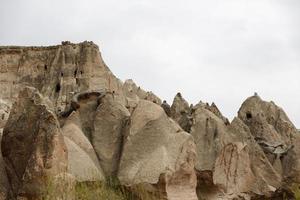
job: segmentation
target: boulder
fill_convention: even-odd
[[[8,120],[3,131],[2,143],[1,148],[6,170],[14,198],[29,199],[40,199],[51,181],[56,175],[67,171],[67,151],[57,118],[49,108],[47,104],[45,104],[41,95],[35,88],[27,87],[19,93],[18,101],[13,104]]]
[[[71,140],[67,137],[65,137],[64,140],[67,147],[68,153],[68,173],[74,176],[76,180],[76,182],[86,182],[103,181],[106,179],[105,178],[102,171],[99,170],[93,161],[86,152],[77,145]]]
[[[94,130],[92,134],[92,144],[95,150],[106,177],[116,177],[118,169],[123,146],[124,138],[126,131],[127,126],[130,121],[130,114],[126,107],[119,103],[115,100],[113,94],[108,94],[99,100],[99,105],[95,111],[94,126]]]
[[[82,130],[81,125],[79,113],[78,111],[73,111],[64,122],[62,129],[62,131],[63,135],[69,139],[85,152],[90,158],[94,163],[94,165],[98,168],[101,173],[102,171],[98,158],[94,149],[91,143],[85,135]],[[69,158],[70,160],[70,156],[69,154]],[[76,159],[76,156],[75,158],[72,159]]]
[[[182,130],[172,119],[168,118],[163,109],[159,106],[149,101],[141,100],[132,114],[130,128],[124,144],[118,177],[122,184],[132,188],[143,185],[145,190],[149,192],[158,193],[162,196],[156,198],[179,199],[197,199],[195,191],[196,183],[196,178],[194,170],[195,148],[193,138],[187,133]]]

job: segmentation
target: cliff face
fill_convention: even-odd
[[[290,186],[300,183],[299,171],[300,141],[299,132],[282,109],[272,102],[266,102],[256,95],[247,99],[242,105],[236,118],[231,122],[223,115],[214,103],[210,104],[201,102],[196,105],[190,105],[178,92],[171,106],[151,92],[146,92],[131,80],[121,81],[116,78],[103,61],[98,47],[90,41],[76,44],[64,41],[61,45],[46,47],[0,47],[0,136],[1,140],[0,165],[0,199],[40,199],[46,187],[45,181],[52,180],[57,191],[62,191],[61,183],[71,190],[75,183],[102,181],[116,179],[125,187],[141,199],[145,199],[143,195],[148,193],[156,199],[182,200],[203,199],[209,200],[279,199],[290,195],[291,200],[293,195]],[[75,199],[72,194],[67,199]],[[62,182],[61,177],[68,178]]]
[[[97,46],[91,42],[85,42],[77,44],[65,43],[61,45],[46,47],[0,47],[0,95],[3,100],[10,104],[15,101],[20,90],[25,86],[31,86],[37,88],[43,96],[48,97],[55,107],[56,111],[63,111],[70,102],[74,93],[85,91],[97,91],[102,90],[115,91],[116,95],[122,94],[122,84],[111,72],[102,60],[101,55]]]

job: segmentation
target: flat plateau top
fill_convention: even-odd
[[[49,49],[56,49],[62,46],[76,46],[80,45],[89,46],[94,46],[99,47],[96,44],[91,41],[86,41],[78,43],[72,43],[68,41],[64,41],[59,45],[41,46],[0,46],[0,50],[18,50],[23,49],[32,50]]]

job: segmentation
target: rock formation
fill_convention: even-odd
[[[37,90],[38,89],[27,87],[20,92],[18,99],[13,105],[7,122],[3,131],[1,148],[7,174],[14,197],[14,198],[39,199],[52,178],[67,171],[67,152],[59,124],[56,117]]]
[[[121,159],[120,168],[118,176],[122,184],[129,186],[135,186],[139,184],[146,183],[157,188],[161,195],[166,195],[168,199],[197,199],[195,191],[196,183],[196,178],[194,170],[195,152],[193,140],[191,136],[183,131],[174,121],[167,117],[162,108],[151,102],[141,100],[132,114],[129,132],[124,143],[123,155]]]
[[[177,93],[175,97],[174,98],[173,103],[171,107],[171,116],[185,131],[190,132],[191,127],[192,123],[191,112],[189,105],[186,100],[182,97],[181,93]]]
[[[300,149],[299,144],[300,140],[298,132],[285,113],[280,107],[276,106],[274,102],[265,102],[258,96],[254,96],[247,99],[242,105],[238,113],[239,118],[250,128],[251,133],[266,155],[269,161],[286,182],[293,180],[299,182],[300,180],[299,172],[300,168],[299,157]]]
[[[10,198],[11,196],[10,186],[9,183],[5,169],[5,164],[2,157],[2,153],[0,151],[0,199],[4,199],[3,200]],[[2,129],[0,132],[0,141],[2,137]],[[1,148],[1,142],[0,144],[0,150]]]
[[[124,142],[124,138],[126,134],[127,130],[127,126],[130,121],[130,114],[128,110],[121,104],[114,100],[114,96],[112,94],[108,94],[100,100],[100,103],[97,109],[95,114],[94,129],[94,133],[92,136],[92,143],[98,156],[101,165],[103,169],[106,176],[109,177],[116,176],[119,168],[119,164],[123,147]]]
[[[122,84],[111,72],[105,64],[102,59],[97,46],[91,42],[84,42],[79,44],[65,43],[61,45],[46,47],[4,47],[0,48],[0,67],[1,77],[0,94],[2,99],[8,102],[12,102],[16,99],[19,92],[25,85],[37,88],[43,96],[49,98],[55,107],[56,112],[64,111],[71,101],[74,93],[88,91],[98,90],[104,88],[110,91],[114,91],[117,96],[122,94]],[[124,99],[119,100],[124,102]]]
[[[147,194],[157,199],[170,200],[193,200],[199,199],[214,200],[283,199],[283,195],[293,199],[293,194],[289,186],[300,184],[300,139],[299,132],[288,118],[284,111],[273,102],[265,102],[257,95],[250,97],[242,104],[237,116],[231,122],[224,116],[214,103],[209,104],[201,102],[195,105],[190,105],[179,92],[175,97],[171,106],[151,92],[147,92],[138,86],[130,79],[123,82],[116,78],[103,61],[98,47],[92,41],[76,44],[66,41],[61,45],[46,47],[0,47],[0,134],[3,129],[0,157],[0,199],[6,200],[25,199],[36,200],[45,195],[52,199],[75,199],[74,185],[115,180],[138,198],[143,200]],[[50,183],[55,193],[50,194],[47,189]]]

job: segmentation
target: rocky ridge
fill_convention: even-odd
[[[61,184],[68,185],[71,194],[76,183],[104,182],[115,178],[138,198],[143,199],[138,188],[142,189],[157,199],[182,200],[204,199],[208,200],[227,199],[282,199],[287,196],[294,198],[290,186],[300,182],[300,143],[299,132],[288,118],[284,111],[273,102],[266,102],[256,95],[248,98],[242,105],[236,117],[230,122],[220,111],[214,103],[210,104],[201,102],[195,105],[190,105],[179,92],[176,96],[171,106],[151,92],[144,91],[131,80],[122,81],[115,77],[103,61],[98,46],[91,42],[75,44],[63,41],[62,45],[46,47],[0,47],[0,132],[2,136],[0,159],[0,199],[6,200],[25,199],[29,200],[41,199],[50,181],[54,188],[59,188]],[[63,199],[76,199],[72,195]]]

